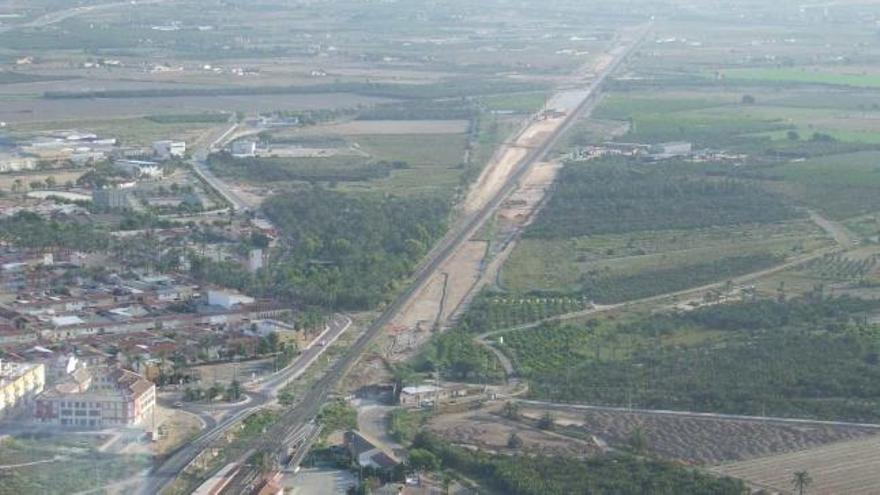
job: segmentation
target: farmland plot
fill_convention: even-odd
[[[847,442],[836,443],[813,449],[722,465],[712,469],[713,472],[743,479],[757,487],[774,490],[787,491],[791,489],[791,479],[794,472],[806,470],[814,481],[809,488],[809,494],[816,495],[847,494],[851,495],[868,494],[876,494],[880,481],[880,437],[875,435],[868,438]]]

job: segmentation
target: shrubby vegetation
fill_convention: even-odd
[[[503,370],[496,366],[496,358],[489,350],[475,342],[472,335],[460,329],[456,329],[451,331],[434,335],[425,350],[411,363],[415,371],[422,372],[441,371],[446,378],[461,381],[499,381],[503,376]]]
[[[402,444],[407,445],[413,441],[427,418],[427,413],[423,411],[415,411],[408,409],[400,408],[392,411],[390,415],[389,428],[389,432],[394,439]]]
[[[433,453],[444,468],[451,469],[477,481],[497,492],[513,495],[566,495],[574,493],[607,494],[684,493],[703,493],[739,495],[745,491],[745,487],[741,481],[728,478],[717,478],[673,463],[627,455],[606,455],[584,460],[574,458],[535,456],[512,456],[494,455],[453,446],[429,433],[420,433],[413,445],[421,450]]]
[[[357,428],[357,413],[356,409],[343,400],[338,400],[324,406],[318,417],[318,422],[324,426],[324,433],[328,434],[333,432]]]
[[[587,235],[670,229],[685,229],[748,223],[765,223],[781,221],[796,216],[796,212],[778,197],[747,182],[732,179],[718,180],[687,173],[687,167],[675,164],[656,164],[648,166],[637,166],[607,161],[590,165],[568,164],[561,172],[547,206],[527,232],[528,237],[563,238]]]

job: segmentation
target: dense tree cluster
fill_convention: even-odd
[[[461,381],[474,381],[493,380],[501,378],[501,369],[492,369],[496,358],[485,348],[474,342],[473,335],[458,329],[448,332],[435,335],[425,350],[415,361],[413,365],[416,371],[425,372],[441,371],[445,377]]]
[[[420,433],[413,444],[421,451],[431,452],[443,467],[454,470],[483,483],[497,492],[514,495],[613,494],[617,495],[655,493],[710,493],[718,495],[739,495],[746,490],[742,482],[729,478],[718,478],[669,462],[626,455],[605,455],[585,460],[567,457],[523,456],[504,456],[452,446],[430,433]]]
[[[686,229],[738,224],[774,222],[791,218],[797,213],[775,195],[744,181],[729,179],[722,180],[697,176],[686,172],[686,168],[675,165],[634,166],[621,163],[603,163],[594,165],[568,164],[562,171],[548,203],[526,235],[543,238],[564,238],[595,234],[605,234],[668,229]]]
[[[267,214],[283,233],[287,247],[262,285],[276,297],[289,297],[306,304],[336,309],[358,310],[373,308],[391,294],[403,278],[410,274],[415,265],[445,231],[449,208],[448,201],[434,197],[382,197],[374,195],[355,195],[313,188],[270,198],[263,204]]]
[[[92,251],[104,249],[109,245],[110,239],[105,233],[98,231],[89,224],[81,224],[74,221],[61,221],[45,219],[39,215],[29,212],[20,212],[11,217],[0,219],[0,240],[22,247],[31,248],[46,248],[50,247],[65,248],[87,251]]]

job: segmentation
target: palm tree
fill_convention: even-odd
[[[809,474],[806,470],[805,470],[795,472],[791,482],[794,486],[798,493],[798,495],[804,495],[807,487],[813,483],[813,480]]]

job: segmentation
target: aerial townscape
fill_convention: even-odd
[[[871,495],[880,493],[880,2],[857,0],[825,2],[732,0],[0,0],[0,495],[369,495],[770,495]]]

